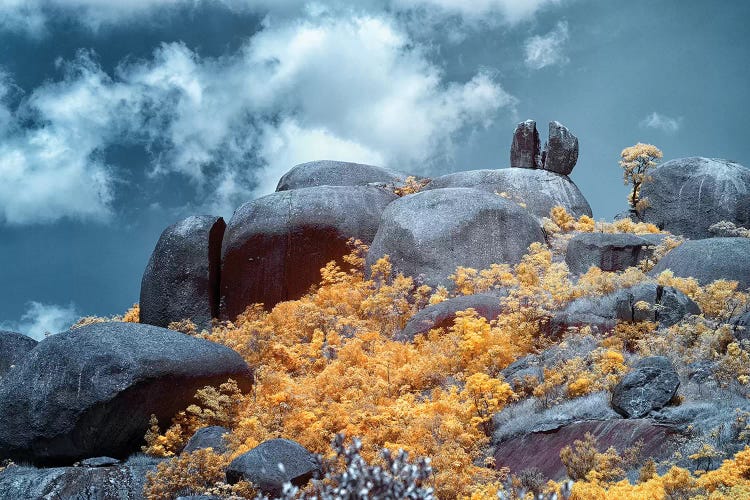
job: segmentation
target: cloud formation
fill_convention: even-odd
[[[649,128],[662,131],[667,134],[674,134],[681,128],[682,122],[682,117],[674,118],[655,112],[653,112],[646,117],[638,124],[643,128]]]
[[[281,174],[296,163],[317,159],[341,159],[423,171],[431,165],[450,159],[454,138],[467,129],[488,126],[503,107],[512,107],[515,101],[488,72],[479,72],[466,82],[446,82],[441,68],[430,61],[423,49],[389,18],[378,16],[340,17],[326,15],[267,25],[235,53],[217,58],[202,58],[181,43],[162,44],[149,60],[123,63],[112,76],[102,71],[91,52],[81,52],[75,60],[61,64],[65,77],[35,89],[18,108],[0,115],[13,117],[0,136],[0,155],[9,159],[0,166],[4,182],[0,187],[0,219],[9,223],[50,222],[65,216],[105,220],[110,215],[118,174],[104,159],[108,146],[121,143],[143,145],[152,153],[151,177],[174,172],[190,180],[209,201],[206,208],[225,215],[250,196],[271,192]],[[32,116],[32,127],[19,125]]]
[[[570,61],[564,53],[565,43],[568,41],[569,35],[568,25],[566,21],[560,21],[553,30],[543,36],[537,35],[531,37],[527,39],[524,45],[525,61],[526,66],[532,69],[537,70],[554,65],[563,65]]]
[[[226,8],[236,12],[268,13],[281,15],[298,14],[308,12],[339,12],[378,13],[389,12],[426,15],[430,18],[459,17],[463,22],[472,23],[497,24],[502,23],[513,24],[532,18],[539,10],[558,3],[562,0],[476,0],[469,2],[462,0],[361,0],[354,4],[346,0],[330,0],[325,3],[309,0],[137,0],[120,1],[100,0],[1,0],[0,5],[0,27],[39,36],[44,34],[48,23],[56,19],[66,19],[95,30],[108,25],[120,24],[161,13],[169,14],[179,9],[189,9],[204,5]]]
[[[45,304],[40,302],[30,301],[27,310],[18,322],[7,322],[0,325],[1,329],[16,331],[27,335],[37,340],[43,340],[48,334],[55,334],[68,329],[79,318],[73,305],[64,306],[53,304]]]

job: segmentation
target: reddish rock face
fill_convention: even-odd
[[[644,442],[642,457],[644,461],[649,458],[661,460],[669,457],[675,449],[681,435],[672,427],[657,424],[650,419],[624,419],[622,420],[588,421],[577,422],[554,430],[527,434],[510,439],[496,446],[495,459],[497,468],[508,467],[513,472],[518,472],[531,467],[539,468],[548,478],[558,480],[566,477],[566,470],[559,457],[561,449],[577,440],[581,440],[588,431],[597,438],[599,449],[603,451],[612,446],[621,451],[640,440]]]

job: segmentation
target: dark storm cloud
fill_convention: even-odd
[[[121,312],[137,299],[140,274],[162,227],[192,212],[212,211],[227,216],[241,202],[271,190],[279,175],[296,162],[326,157],[378,163],[422,173],[506,167],[513,125],[519,119],[560,120],[580,137],[582,154],[573,176],[600,217],[609,217],[626,207],[616,156],[622,148],[640,140],[657,144],[669,158],[691,155],[727,157],[748,164],[749,147],[742,137],[750,124],[747,114],[748,40],[741,22],[750,12],[750,6],[738,1],[719,10],[704,2],[634,2],[478,0],[401,0],[360,2],[354,11],[349,2],[144,0],[122,3],[85,0],[11,1],[0,6],[0,232],[0,250],[6,263],[0,276],[7,285],[0,318],[21,318],[29,331],[63,310],[95,315]]]

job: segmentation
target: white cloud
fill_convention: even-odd
[[[529,68],[537,70],[548,66],[565,64],[569,61],[564,52],[565,44],[569,37],[568,25],[566,21],[560,21],[553,30],[543,36],[537,35],[527,39],[524,46],[525,56],[525,63]]]
[[[5,160],[0,166],[0,219],[15,224],[55,220],[64,216],[105,220],[110,213],[117,173],[101,159],[108,145],[125,142],[145,144],[154,154],[153,177],[172,171],[187,177],[200,189],[207,206],[226,215],[248,197],[271,191],[280,175],[296,163],[317,159],[337,159],[382,164],[396,168],[426,171],[431,164],[451,158],[453,138],[466,129],[488,126],[500,110],[516,103],[488,73],[480,72],[467,82],[445,82],[441,68],[428,60],[422,49],[388,18],[369,16],[347,18],[320,16],[313,19],[289,21],[263,29],[234,54],[219,58],[202,58],[180,43],[163,44],[150,60],[120,65],[114,76],[106,75],[87,52],[65,66],[65,78],[36,88],[15,115],[36,117],[36,126],[0,136],[0,154]]]
[[[650,128],[662,131],[667,134],[674,134],[681,128],[682,122],[682,117],[674,118],[655,112],[653,112],[646,117],[638,124],[644,128]]]
[[[41,340],[50,334],[55,334],[68,329],[79,318],[73,305],[64,306],[53,304],[46,304],[34,301],[28,303],[27,310],[22,316],[20,320],[15,322],[5,322],[0,326],[4,329],[21,332],[37,340]]]
[[[345,0],[131,0],[124,1],[108,0],[0,0],[0,27],[39,36],[44,34],[50,19],[65,18],[94,30],[107,26],[141,20],[162,12],[170,13],[178,9],[189,9],[204,5],[216,5],[236,11],[285,16],[307,14],[338,13],[351,12],[376,14],[388,11],[392,12],[412,14],[418,13],[423,19],[438,20],[453,16],[472,24],[479,22],[491,25],[503,23],[513,24],[532,18],[540,9],[559,3],[563,0],[421,0],[359,0],[355,3]]]

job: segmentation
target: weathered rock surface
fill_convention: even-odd
[[[514,203],[484,191],[464,188],[448,188],[424,191],[398,199],[392,203],[384,210],[380,226],[371,245],[367,258],[368,265],[372,265],[376,260],[384,255],[389,255],[395,272],[401,272],[431,286],[440,285],[452,286],[448,278],[459,265],[483,270],[494,263],[518,263],[532,242],[544,242],[544,236],[539,224],[529,213]]]
[[[619,271],[636,266],[641,261],[653,255],[653,243],[647,239],[634,234],[626,233],[615,234],[601,233],[579,233],[569,241],[566,252],[565,260],[571,272],[578,274],[583,274],[592,266],[596,266],[605,271]]]
[[[48,337],[37,345],[20,364],[7,375],[0,386],[0,457],[43,465],[67,465],[82,459],[104,455],[121,458],[140,448],[152,413],[161,421],[166,422],[178,411],[193,403],[194,391],[207,385],[219,385],[231,377],[246,391],[252,383],[252,371],[236,352],[224,346],[169,330],[142,324],[110,322],[94,324]]]
[[[168,227],[162,234],[151,256],[141,282],[140,302],[140,323],[166,327],[172,322],[189,319],[201,328],[209,327],[212,318],[218,317],[219,301],[219,279],[222,239],[226,225],[222,217],[210,216],[191,216]]]
[[[12,367],[16,365],[37,345],[37,341],[23,334],[14,332],[0,330],[0,378],[2,378]]]
[[[231,431],[223,426],[209,426],[198,429],[189,440],[182,452],[183,453],[191,453],[200,449],[212,448],[215,453],[222,454],[226,452],[227,448],[227,444],[223,436]]]
[[[672,233],[682,235],[694,239],[712,237],[708,227],[717,222],[726,220],[742,227],[750,227],[750,168],[727,160],[698,157],[691,157],[672,160],[664,163],[653,170],[651,182],[644,183],[641,189],[641,197],[648,199],[650,205],[640,213],[642,218]]]
[[[304,486],[320,468],[313,454],[294,441],[283,439],[272,439],[241,455],[231,462],[226,471],[227,481],[231,484],[244,480],[251,482],[264,493],[271,495],[281,495],[283,483],[290,482],[296,486]]]
[[[500,296],[491,294],[475,294],[455,297],[439,303],[427,306],[412,317],[401,332],[394,337],[396,340],[407,341],[412,341],[416,335],[424,334],[435,328],[448,328],[452,326],[457,313],[472,308],[482,317],[490,321],[495,319],[501,314],[503,310],[500,304]]]
[[[116,458],[101,456],[103,457],[94,457],[83,460],[79,462],[79,465],[85,467],[106,467],[118,465],[122,462]]]
[[[495,194],[505,193],[511,201],[524,204],[526,209],[537,218],[548,217],[552,208],[557,205],[565,207],[566,211],[577,218],[583,215],[592,216],[592,212],[589,204],[575,183],[566,176],[542,170],[516,169],[500,169],[498,170],[478,170],[458,172],[435,178],[424,188],[425,190],[445,188],[471,188],[483,190]]]
[[[541,167],[540,140],[535,121],[531,120],[527,120],[518,124],[514,132],[510,156],[510,166],[517,168],[535,169]]]
[[[570,132],[565,126],[556,121],[549,122],[549,137],[543,155],[544,160],[542,168],[549,171],[565,175],[569,175],[575,166],[578,158],[579,150],[578,138]]]
[[[276,191],[280,191],[325,185],[334,186],[365,186],[371,183],[383,183],[388,184],[403,182],[409,175],[377,166],[347,162],[326,160],[322,160],[299,164],[283,175],[278,184]]]
[[[560,450],[574,441],[583,439],[586,433],[591,433],[597,439],[599,449],[605,450],[611,446],[621,452],[638,441],[643,439],[644,445],[641,456],[644,460],[651,458],[658,460],[668,459],[679,444],[681,434],[670,426],[660,424],[648,419],[634,419],[630,420],[612,419],[610,420],[588,420],[575,422],[552,429],[520,435],[496,445],[494,455],[496,467],[509,467],[511,471],[517,473],[527,468],[536,467],[548,478],[558,480],[566,478],[566,469],[560,460]]]
[[[744,290],[750,287],[750,238],[736,237],[732,238],[710,238],[699,240],[690,240],[671,251],[660,260],[654,268],[651,273],[655,275],[669,268],[677,277],[693,277],[702,285],[721,279],[737,281],[739,289]]]
[[[646,283],[615,291],[611,294],[600,297],[585,297],[574,300],[564,309],[556,313],[550,321],[549,334],[553,337],[557,337],[570,327],[592,326],[600,332],[605,332],[613,329],[618,321],[656,321],[662,327],[668,327],[678,322],[688,314],[700,314],[700,309],[691,299],[677,289],[650,283]],[[652,307],[641,310],[634,305],[639,302],[645,302]]]
[[[674,396],[680,384],[676,370],[668,358],[661,356],[654,356],[641,359],[637,362],[632,371],[628,372],[614,388],[612,392],[612,406],[614,410],[627,418],[641,418],[653,411],[663,408]]]
[[[280,301],[296,299],[308,291],[310,286],[320,282],[320,269],[332,260],[339,260],[350,252],[347,241],[353,237],[370,244],[377,231],[383,209],[397,197],[390,192],[374,187],[350,186],[318,186],[274,193],[243,205],[234,214],[225,232],[221,275],[221,319],[232,320],[250,304],[263,303],[269,309]]]
[[[155,466],[120,465],[109,467],[66,467],[38,469],[33,467],[10,466],[0,472],[0,499],[50,499],[105,500],[121,499],[135,500],[142,499],[146,473],[155,469]]]

